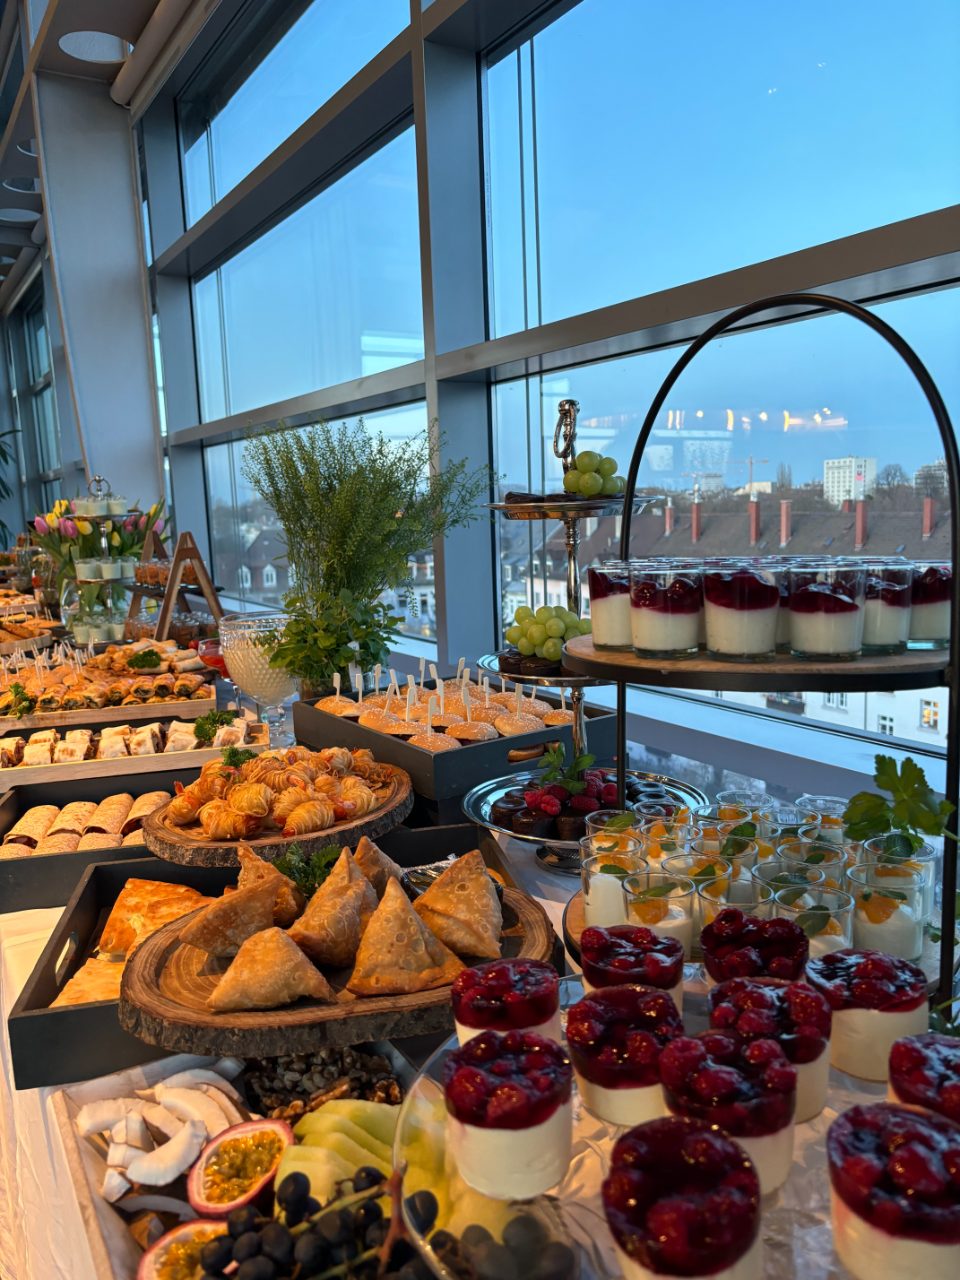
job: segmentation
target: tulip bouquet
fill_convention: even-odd
[[[65,499],[59,499],[45,515],[37,515],[33,522],[33,542],[47,553],[56,565],[58,590],[64,581],[75,576],[74,560],[99,556],[102,552],[99,530],[89,521],[75,516],[72,503]]]

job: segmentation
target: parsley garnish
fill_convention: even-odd
[[[293,843],[285,853],[275,860],[274,864],[279,871],[290,879],[308,900],[327,877],[342,852],[340,845],[328,845],[307,855],[298,843]]]

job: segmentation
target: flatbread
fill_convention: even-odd
[[[79,836],[83,834],[91,817],[97,809],[97,803],[90,801],[76,801],[68,804],[62,809],[49,828],[47,834],[54,834],[60,832],[73,832]]]
[[[34,855],[37,849],[33,846],[17,843],[5,843],[0,846],[0,860],[4,860]]]
[[[121,827],[121,833],[125,836],[136,830],[147,816],[163,805],[169,802],[172,797],[169,792],[161,790],[149,792],[135,799]]]
[[[67,982],[49,1007],[56,1007],[119,1000],[122,977],[125,963],[96,957],[87,960]]]
[[[349,991],[362,996],[401,994],[429,990],[450,983],[464,967],[460,960],[435,937],[415,912],[398,882],[390,878],[380,902],[363,936],[357,955],[354,970],[347,984]]]
[[[364,835],[358,843],[355,853],[355,860],[361,871],[373,886],[377,894],[378,899],[382,899],[388,879],[393,878],[401,881],[403,873],[402,868],[390,858],[372,841]]]
[[[118,847],[118,836],[98,832],[96,833],[86,833],[80,837],[77,847],[78,851],[102,849],[110,849]]]
[[[80,838],[79,833],[66,831],[68,832],[49,833],[38,843],[35,853],[39,855],[62,853],[71,853],[77,850]]]
[[[233,957],[247,938],[272,926],[276,887],[270,879],[263,879],[216,899],[186,925],[180,935],[180,941],[218,957]]]
[[[288,1005],[303,997],[330,1003],[335,1002],[336,996],[326,980],[284,931],[276,926],[249,937],[241,946],[236,956],[207,1001],[209,1008],[218,1011],[233,1011],[249,1009],[271,1009]]]
[[[377,905],[376,892],[359,869],[348,848],[344,848],[331,873],[310,899],[303,914],[290,929],[289,936],[315,963],[344,969],[353,963],[365,929]]]
[[[35,846],[51,827],[60,812],[57,805],[40,805],[29,808],[4,836],[3,843],[20,843]]]
[[[88,822],[85,833],[102,832],[118,836],[133,804],[133,796],[128,793],[119,793],[108,797],[100,803]]]
[[[439,939],[458,955],[496,959],[500,957],[500,935],[502,927],[502,912],[493,882],[487,873],[482,856],[477,849],[458,858],[415,902],[413,909]]]
[[[132,878],[126,882],[109,915],[99,942],[100,952],[113,956],[127,957],[137,944],[167,923],[208,904],[211,900],[188,886],[157,881]]]

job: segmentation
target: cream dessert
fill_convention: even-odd
[[[559,980],[556,970],[547,963],[531,959],[520,958],[494,961],[461,970],[451,986],[451,998],[457,1035],[461,1045],[487,1029],[502,1033],[512,1031],[531,1031],[559,1042],[563,1039],[559,1008]]]
[[[683,945],[676,937],[660,937],[648,928],[630,924],[603,928],[589,927],[583,931],[580,942],[581,964],[585,991],[589,992],[623,984],[638,984],[664,991],[671,996],[678,1009],[682,1008],[683,986]]]
[[[655,873],[651,876],[642,874],[625,882],[627,923],[640,924],[661,937],[676,937],[681,943],[685,960],[691,959],[694,932],[693,913],[695,887],[692,880]]]
[[[910,632],[911,614],[911,590],[912,570],[908,565],[900,566],[875,565],[867,567],[862,644],[864,653],[901,653],[906,647]]]
[[[960,1127],[945,1119],[885,1103],[854,1106],[833,1120],[827,1135],[827,1152],[831,1185],[831,1210],[834,1246],[841,1261],[855,1280],[914,1277],[918,1280],[955,1280],[960,1273]]]
[[[605,988],[586,996],[569,1010],[567,1020],[567,1041],[580,1096],[590,1113],[616,1126],[631,1126],[665,1114],[659,1069],[659,1057],[664,1044],[683,1034],[683,1023],[675,1004],[666,993],[641,986],[627,984]]]
[[[917,966],[878,952],[848,949],[830,953],[811,960],[807,967],[807,981],[826,998],[833,1012],[833,1027],[831,1039],[831,1064],[839,1070],[865,1080],[886,1080],[890,1050],[895,1040],[926,1031],[929,1017],[926,974]]]
[[[443,1081],[447,1115],[447,1143],[462,1179],[475,1190],[497,1200],[527,1200],[545,1192],[562,1180],[570,1161],[572,1141],[572,1068],[564,1050],[554,1041],[530,1032],[512,1031],[503,1036],[487,1030],[451,1053],[443,1065]]]
[[[855,902],[852,933],[854,947],[863,950],[873,950],[910,960],[921,956],[924,930],[922,874],[901,865],[868,864],[855,866],[848,871],[847,884]]]
[[[768,569],[743,565],[709,570],[703,574],[703,591],[706,628],[706,647],[711,656],[724,659],[759,660],[773,657],[775,653],[777,627],[780,611],[780,592],[774,574]]]
[[[629,566],[623,562],[611,562],[599,567],[588,568],[588,585],[590,605],[591,632],[594,646],[601,649],[629,650],[632,646]]]
[[[891,1048],[889,1060],[889,1100],[902,1105],[920,1108],[937,1113],[960,1125],[960,1038],[929,1032],[897,1040]]]
[[[701,945],[706,973],[716,983],[739,977],[771,977],[795,981],[803,976],[809,953],[809,942],[802,928],[792,921],[783,918],[761,919],[744,913],[734,906],[721,910],[701,932]]]
[[[762,1195],[768,1195],[785,1183],[792,1164],[797,1073],[778,1044],[773,1039],[759,1039],[746,1042],[733,1032],[711,1030],[694,1037],[678,1037],[663,1048],[660,1060],[661,1080],[668,1109],[671,1113],[703,1120],[735,1139],[742,1146],[755,1166]]]
[[[712,1280],[760,1280],[763,1268],[760,1234],[760,1188],[755,1168],[741,1145],[696,1119],[671,1117],[654,1120],[630,1130],[614,1146],[602,1191],[605,1218],[615,1243],[620,1269],[627,1280],[657,1280],[661,1277],[708,1277]]]
[[[805,1122],[819,1115],[826,1103],[829,1074],[829,1051],[832,1022],[831,1009],[825,998],[805,982],[784,982],[773,979],[732,979],[713,988],[708,995],[711,1027],[735,1032],[745,1040],[769,1038],[776,1040],[797,1072],[797,1094],[795,1123]]]
[[[627,876],[642,869],[644,864],[640,857],[618,852],[607,852],[585,858],[581,865],[581,876],[584,918],[588,926],[605,927],[626,923],[626,901],[623,885]]]
[[[916,565],[912,585],[912,602],[909,637],[910,644],[925,648],[945,647],[949,644],[952,585],[952,571],[949,564]]]
[[[790,570],[791,653],[799,657],[844,659],[857,656],[861,652],[864,615],[864,575],[862,571],[852,571],[845,577],[836,571],[813,570]]]
[[[674,657],[691,656],[698,651],[702,596],[699,574],[685,570],[672,571],[633,566],[631,570],[630,609],[632,645],[635,653],[644,657]]]

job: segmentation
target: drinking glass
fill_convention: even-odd
[[[913,566],[902,559],[892,560],[882,559],[864,561],[866,573],[863,649],[864,654],[884,654],[901,653],[906,649],[910,631]]]
[[[814,957],[852,946],[854,899],[848,892],[818,886],[781,888],[775,893],[774,912],[779,917],[791,919],[803,929],[809,940],[810,956]]]
[[[717,567],[706,569],[703,574],[704,613],[706,626],[706,646],[709,656],[726,661],[762,661],[775,657],[780,605],[779,570],[768,566],[740,561],[731,561]]]
[[[952,586],[952,569],[949,562],[917,563],[914,567],[912,586],[912,601],[909,638],[909,649],[934,649],[945,648],[949,645]]]
[[[694,656],[698,650],[702,600],[700,576],[696,571],[672,566],[669,561],[637,561],[630,564],[630,619],[633,650],[639,657],[676,658]]]
[[[913,961],[922,954],[924,931],[923,906],[923,873],[904,867],[870,863],[860,864],[847,870],[847,888],[856,903],[853,918],[853,944],[855,948],[876,950],[897,957]]]
[[[639,835],[639,823],[634,810],[606,809],[598,809],[586,815],[585,823],[587,835],[599,834],[609,823],[614,822],[619,834],[624,834],[635,837]]]
[[[652,862],[686,851],[689,847],[692,840],[701,836],[701,829],[686,821],[674,821],[661,817],[645,818],[639,825],[639,833],[644,857]]]
[[[739,836],[727,833],[715,841],[700,837],[691,841],[690,850],[693,855],[703,857],[711,857],[715,854],[729,862],[734,878],[749,877],[750,870],[758,861],[758,846],[755,840],[745,836]]]
[[[796,806],[805,812],[809,823],[815,823],[819,825],[820,838],[838,844],[843,841],[845,824],[844,815],[849,802],[843,797],[827,795],[816,795],[805,793],[797,799]]]
[[[297,695],[299,682],[285,670],[270,666],[289,616],[280,612],[223,618],[220,625],[220,645],[230,678],[240,691],[250,697],[260,706],[263,719],[269,727],[270,747],[282,747],[294,744],[293,735],[286,726],[285,708]]]
[[[626,904],[623,891],[623,883],[628,876],[644,870],[646,865],[640,856],[623,853],[611,853],[585,857],[581,866],[581,876],[584,904],[584,917],[586,925],[604,927],[626,923]]]
[[[783,889],[811,886],[823,885],[826,878],[825,873],[820,867],[806,864],[792,864],[786,867],[777,856],[759,863],[752,868],[750,873],[753,878],[769,885],[775,893]]]
[[[634,833],[620,832],[610,832],[600,829],[581,838],[580,845],[582,861],[594,856],[620,854],[643,858],[640,838]]]
[[[727,804],[721,805],[714,804],[696,807],[692,815],[692,821],[701,828],[701,838],[706,852],[719,853],[725,837],[735,829],[753,821],[751,810],[744,806]]]
[[[695,883],[687,878],[668,875],[658,870],[647,870],[628,876],[622,883],[627,923],[648,927],[656,936],[675,937],[683,944],[685,961],[691,958],[694,935],[697,899]]]
[[[198,644],[198,656],[203,663],[215,672],[231,692],[228,693],[227,706],[232,698],[239,709],[239,693],[228,672],[219,636],[210,638],[201,639]]]

